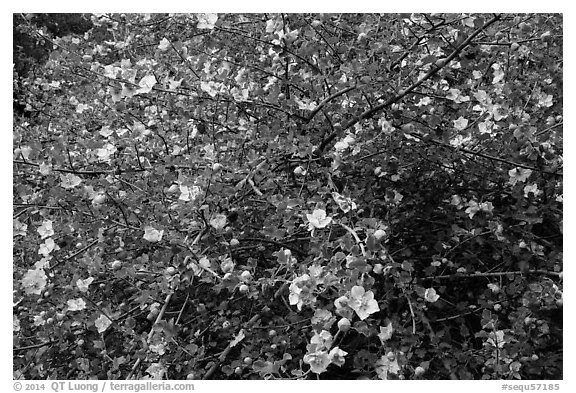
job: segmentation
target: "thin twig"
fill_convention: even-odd
[[[327,103],[340,96],[352,90],[356,89],[356,85],[354,85],[339,91],[331,95],[325,99],[311,112],[307,118],[307,122],[310,122],[314,117]]]
[[[408,88],[404,89],[383,103],[372,108],[354,117],[331,134],[320,144],[319,150],[323,151],[329,143],[335,139],[340,133],[353,126],[360,121],[371,117],[385,108],[399,101],[409,94],[424,82],[429,79],[447,65],[465,48],[469,45],[472,40],[486,28],[501,18],[499,15],[495,15],[492,19],[472,33],[470,36],[447,57],[437,65],[433,65],[429,71],[410,86]]]
[[[31,345],[22,347],[13,348],[13,352],[26,351],[31,349],[35,349],[40,348],[45,346],[50,345],[56,342],[57,341],[48,341],[48,342]]]
[[[219,366],[224,361],[231,350],[242,338],[241,337],[244,333],[244,329],[248,329],[251,325],[255,323],[259,320],[261,316],[260,314],[256,314],[245,324],[243,328],[241,328],[238,334],[234,336],[225,349],[218,357],[218,361],[213,363],[213,364],[203,377],[202,379],[205,380],[210,379],[211,377]]]
[[[159,323],[162,319],[164,315],[173,293],[169,293],[165,299],[164,304],[153,325],[149,332],[147,337],[146,344],[147,345],[149,344],[154,334],[154,326]],[[143,358],[138,358],[131,370],[126,379],[127,380],[131,379],[132,376],[140,364]]]
[[[282,247],[286,248],[299,254],[303,256],[307,256],[307,253],[299,249],[281,242],[276,241],[263,238],[241,238],[243,239],[239,239],[239,241],[250,241],[267,243],[276,245]]]
[[[459,273],[447,275],[432,276],[428,277],[421,278],[421,280],[432,280],[451,279],[468,278],[491,277],[498,277],[510,275],[516,275],[537,274],[553,276],[558,278],[562,277],[561,272],[554,272],[543,270],[528,270],[526,271],[515,271],[493,272],[489,272],[483,273],[479,272],[475,273]]]
[[[412,334],[416,334],[416,328],[415,315],[414,313],[412,304],[409,297],[406,295],[405,294],[406,299],[407,299],[411,315],[412,319],[412,325],[413,329],[412,330]]]

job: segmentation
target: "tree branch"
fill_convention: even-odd
[[[562,277],[560,272],[554,272],[543,270],[529,270],[525,271],[513,271],[497,272],[475,273],[463,273],[465,274],[458,273],[449,275],[445,275],[426,277],[420,279],[423,280],[437,280],[450,279],[469,278],[492,277],[499,277],[509,275],[515,275],[536,274],[553,276],[558,278]]]
[[[295,247],[279,242],[276,241],[263,238],[243,238],[238,240],[243,241],[250,241],[266,243],[273,244],[282,247],[286,248],[299,254],[303,256],[307,256],[307,253]]]
[[[364,119],[370,118],[387,107],[399,101],[419,86],[438,72],[447,65],[465,48],[469,45],[472,40],[486,28],[501,18],[497,14],[493,18],[475,31],[458,47],[447,57],[438,64],[433,65],[431,69],[428,72],[409,87],[403,90],[383,103],[363,112],[350,120],[339,129],[336,130],[325,139],[321,144],[319,148],[320,152],[324,150],[328,144],[334,140],[341,132],[353,126],[360,121]]]
[[[504,159],[479,152],[477,152],[464,148],[458,148],[440,141],[433,139],[426,140],[423,136],[417,133],[410,133],[410,135],[422,141],[429,141],[437,145],[463,152],[464,153],[478,156],[487,159],[494,161],[501,162],[509,165],[531,170],[537,172],[544,173],[557,176],[563,176],[563,173],[559,172],[554,172],[548,171],[527,165],[519,163],[514,162]]]
[[[354,85],[342,90],[335,93],[331,95],[322,101],[309,115],[306,120],[306,122],[310,122],[314,117],[327,103],[340,96],[352,90],[356,89],[356,85]]]

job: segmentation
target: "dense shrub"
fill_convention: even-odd
[[[562,19],[560,15],[393,14],[256,15],[123,15],[82,16],[68,27],[51,15],[21,17],[14,35],[33,37],[44,46],[41,56],[18,69],[16,99],[24,107],[14,112],[14,378],[319,379],[562,379]]]

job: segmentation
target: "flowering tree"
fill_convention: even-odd
[[[72,16],[75,28],[65,29],[66,20],[54,24],[49,15],[15,15],[16,59],[14,85],[14,372],[16,378],[205,378],[295,378],[464,379],[562,378],[562,19],[560,15],[453,14],[305,15],[281,14],[113,14]],[[42,49],[42,56],[27,55],[26,48]]]

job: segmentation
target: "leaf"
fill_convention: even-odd
[[[88,292],[89,288],[89,286],[94,280],[93,276],[88,278],[84,280],[80,279],[77,280],[76,284],[78,288],[81,292]]]
[[[153,363],[146,369],[146,373],[150,374],[151,378],[157,380],[161,380],[166,372],[167,371],[165,367],[160,363]]]
[[[68,310],[71,311],[80,311],[85,309],[86,307],[86,303],[82,298],[78,298],[76,299],[72,299],[67,301]]]
[[[353,202],[351,198],[347,198],[336,192],[332,192],[332,196],[334,200],[338,205],[343,212],[346,213],[357,208],[357,206],[355,202]]]
[[[114,130],[111,129],[107,126],[103,126],[99,132],[99,134],[105,137],[108,137],[114,133]]]
[[[263,377],[275,373],[275,369],[273,363],[268,361],[264,361],[259,359],[253,362],[252,367],[253,370],[258,373]]]
[[[244,329],[241,329],[235,337],[230,343],[230,347],[234,347],[235,346],[239,343],[246,337],[245,334]]]
[[[69,173],[65,174],[61,174],[60,176],[61,182],[61,186],[65,189],[71,189],[81,184],[82,180],[81,178],[73,174]]]
[[[222,214],[217,214],[209,222],[211,226],[217,230],[221,230],[225,227],[227,223],[227,219],[226,215]]]
[[[375,369],[377,374],[379,378],[383,380],[387,380],[389,373],[396,375],[401,370],[398,363],[397,358],[393,352],[389,352],[388,354],[381,357],[376,363]]]
[[[170,41],[166,38],[164,37],[161,41],[159,45],[158,44],[158,49],[160,49],[162,51],[167,51],[170,46]]]
[[[457,120],[453,121],[454,126],[457,130],[461,131],[465,129],[466,128],[468,124],[468,120],[460,116]]]
[[[42,224],[37,230],[41,237],[41,239],[45,239],[46,238],[54,235],[54,231],[52,226],[52,222],[51,220],[47,220],[42,223]]]
[[[13,219],[13,236],[26,236],[27,229],[28,225],[21,222],[16,218],[17,219]]]

